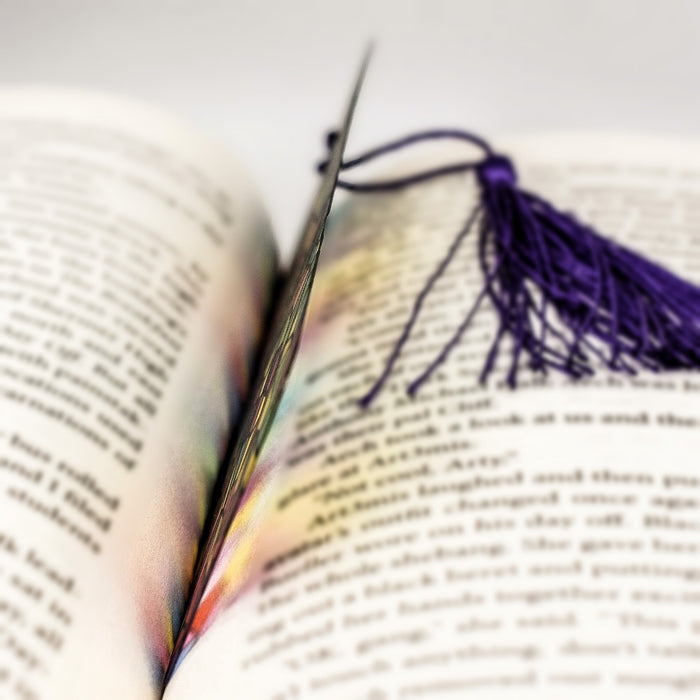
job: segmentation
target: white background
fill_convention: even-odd
[[[169,108],[225,142],[243,157],[258,183],[270,211],[284,252],[288,252],[314,185],[313,163],[322,155],[322,135],[337,121],[365,43],[372,37],[377,48],[351,140],[350,151],[419,127],[457,125],[486,132],[584,128],[700,135],[700,3],[687,0],[468,0],[462,2],[439,0],[253,2],[249,0],[0,0],[0,81],[63,84],[127,93]]]

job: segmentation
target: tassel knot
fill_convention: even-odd
[[[479,183],[484,188],[492,187],[498,184],[505,184],[514,188],[517,182],[517,178],[515,170],[511,160],[505,156],[494,154],[490,154],[481,161],[476,168],[476,172]]]

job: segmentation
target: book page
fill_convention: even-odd
[[[298,360],[251,490],[199,615],[202,637],[184,659],[165,695],[168,700],[182,700],[206,689],[206,697],[282,698],[527,698],[664,696],[697,689],[700,648],[699,529],[700,378],[695,373],[620,375],[601,368],[592,378],[576,382],[550,373],[545,379],[523,366],[514,392],[504,382],[511,358],[506,351],[485,387],[477,381],[496,329],[496,313],[486,304],[450,357],[411,400],[405,390],[442,349],[466,315],[483,284],[476,254],[476,234],[469,236],[426,301],[417,324],[385,388],[366,411],[356,404],[377,378],[408,317],[415,298],[471,212],[477,188],[472,176],[457,176],[410,188],[401,193],[355,196],[335,216],[321,262]],[[625,137],[550,137],[503,140],[502,149],[514,157],[524,186],[693,281],[700,280],[700,146]]]
[[[0,697],[6,698],[156,698],[184,602],[208,499],[233,421],[244,398],[275,272],[275,256],[267,221],[245,176],[214,145],[170,118],[142,106],[108,97],[29,89],[0,91]]]

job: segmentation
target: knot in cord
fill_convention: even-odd
[[[479,182],[482,186],[487,187],[499,184],[505,184],[511,186],[515,186],[517,181],[517,176],[512,162],[508,157],[497,154],[488,154],[481,163],[477,166],[476,171]]]

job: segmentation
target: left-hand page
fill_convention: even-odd
[[[130,698],[155,698],[185,597],[209,497],[233,422],[244,398],[273,283],[277,260],[267,220],[246,177],[218,146],[159,112],[116,98],[48,89],[0,90],[0,698]]]

